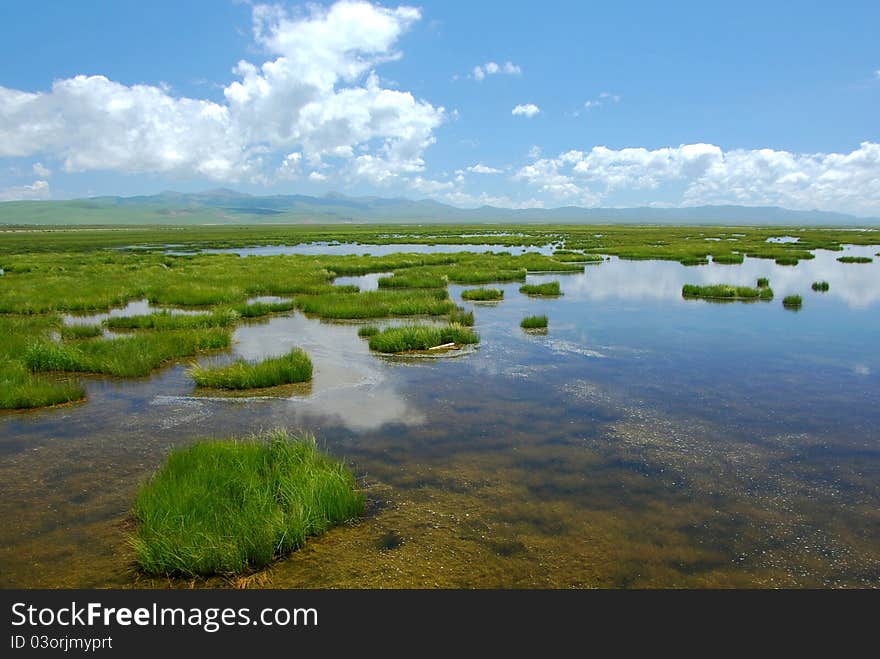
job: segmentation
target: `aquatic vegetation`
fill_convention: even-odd
[[[358,293],[328,294],[317,296],[303,296],[296,299],[297,307],[304,312],[326,318],[348,319],[369,318],[377,318],[393,316],[432,315],[447,315],[455,305],[448,297],[445,289],[425,289],[427,290],[377,291],[370,291]]]
[[[142,315],[110,317],[104,320],[103,324],[111,329],[120,330],[169,330],[202,329],[228,326],[236,322],[239,317],[238,312],[232,309],[224,309],[212,313],[198,314],[175,314],[165,311]]]
[[[601,262],[605,259],[600,255],[594,254],[587,254],[582,252],[570,250],[557,250],[553,252],[554,260],[566,263],[582,263]]]
[[[460,307],[455,307],[449,313],[448,317],[451,324],[457,324],[465,326],[474,326],[474,315],[473,311],[468,311]]]
[[[762,288],[754,288],[742,286],[737,286],[725,284],[708,285],[704,286],[687,284],[682,287],[682,296],[686,298],[718,299],[737,300],[770,300],[774,297],[772,289],[768,287]]]
[[[242,304],[234,306],[233,309],[241,318],[255,318],[277,313],[281,313],[293,310],[296,306],[294,300],[286,300],[277,302],[255,302],[248,304]]]
[[[462,291],[461,296],[463,300],[474,301],[495,301],[503,299],[503,290],[491,288],[480,287],[482,288],[466,289]]]
[[[769,287],[769,279],[765,277],[762,277],[757,279],[756,286],[757,288],[761,289]]]
[[[520,286],[519,292],[531,296],[561,296],[562,294],[559,281],[554,281],[541,284],[527,285]]]
[[[60,330],[60,335],[63,340],[77,340],[81,339],[94,338],[102,335],[102,329],[100,325],[63,325]]]
[[[803,303],[801,295],[789,295],[784,297],[782,302],[784,307],[789,308],[800,308]]]
[[[498,282],[521,281],[525,280],[527,273],[525,268],[509,270],[480,268],[475,266],[454,266],[447,270],[449,281],[462,284],[485,284]]]
[[[230,331],[223,329],[208,329],[204,330],[173,330],[140,334],[112,339],[99,339],[63,345],[44,341],[33,342],[24,352],[22,361],[31,371],[61,371],[95,373],[124,377],[136,377],[146,375],[166,362],[178,358],[191,356],[202,351],[225,348],[230,345]]]
[[[378,283],[379,288],[410,288],[414,289],[429,288],[444,288],[447,284],[447,280],[445,276],[438,274],[434,274],[421,271],[414,271],[410,270],[397,273],[390,277],[383,277],[379,278]]]
[[[742,264],[744,261],[744,255],[739,253],[731,253],[729,254],[720,254],[713,257],[713,262],[721,264]]]
[[[777,265],[790,266],[795,266],[799,264],[799,259],[795,257],[791,256],[780,256],[775,258],[775,262]]]
[[[685,257],[679,260],[682,265],[687,266],[694,266],[707,265],[709,262],[707,258],[703,257]]]
[[[830,290],[830,284],[826,281],[817,281],[812,283],[812,290],[819,292],[826,292]]]
[[[363,338],[367,338],[372,336],[376,334],[380,331],[378,327],[374,325],[366,325],[358,328],[358,336]]]
[[[521,328],[526,329],[546,329],[548,326],[548,317],[545,315],[535,315],[531,316],[528,316],[523,319],[520,324]]]
[[[252,362],[241,359],[225,366],[195,366],[188,372],[198,386],[203,387],[226,389],[252,389],[269,387],[286,384],[311,381],[313,368],[309,356],[302,350],[297,348],[282,356],[270,358],[257,362]]]
[[[264,566],[275,559],[303,546],[308,537],[320,534],[335,525],[358,517],[364,512],[365,498],[357,489],[354,476],[344,465],[318,450],[313,435],[294,436],[283,430],[276,430],[266,435],[238,441],[203,441],[189,447],[173,451],[159,471],[140,488],[133,507],[137,529],[132,541],[140,568],[149,574],[186,575],[238,574]]]
[[[844,256],[836,258],[838,259],[836,260],[842,263],[853,264],[863,264],[870,263],[874,260],[870,257],[858,256]]]
[[[411,351],[427,350],[447,344],[454,344],[458,345],[475,344],[479,342],[479,335],[469,328],[456,325],[442,326],[418,325],[406,325],[408,326],[389,327],[370,337],[369,346],[371,350],[387,353],[397,353]]]
[[[22,409],[43,407],[85,399],[85,391],[79,383],[68,381],[53,381],[46,378],[36,376],[29,372],[22,363],[3,359],[0,362],[0,409]]]

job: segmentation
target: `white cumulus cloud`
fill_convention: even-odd
[[[514,75],[520,75],[522,72],[520,66],[516,65],[509,61],[499,64],[493,61],[490,61],[482,65],[475,66],[472,70],[472,76],[475,80],[480,81],[484,80],[486,76],[499,74]]]
[[[0,156],[19,157],[41,154],[60,160],[65,171],[109,170],[194,175],[222,181],[258,180],[268,175],[288,179],[300,166],[289,158],[294,152],[314,167],[329,159],[339,159],[337,165],[347,176],[356,177],[363,171],[372,181],[423,170],[422,152],[434,141],[433,131],[444,121],[444,110],[405,92],[383,87],[373,68],[402,56],[394,48],[401,35],[420,19],[419,9],[404,6],[392,9],[360,1],[342,0],[327,8],[312,5],[305,15],[292,15],[277,6],[253,6],[254,39],[271,57],[259,65],[241,60],[233,69],[237,77],[224,88],[224,102],[176,97],[163,86],[141,85],[127,86],[99,75],[58,79],[49,91],[33,93],[0,87]]]
[[[29,185],[18,186],[0,189],[0,202],[28,200],[42,200],[49,199],[51,195],[50,187],[48,182],[44,180],[38,180]]]
[[[618,149],[597,146],[588,151],[573,150],[561,153],[555,158],[538,158],[518,170],[514,178],[527,182],[556,199],[590,205],[605,203],[619,193],[650,190],[655,202],[686,206],[709,204],[776,205],[794,209],[816,209],[863,214],[880,214],[880,143],[865,142],[849,153],[824,153],[802,154],[770,149],[736,149],[725,151],[716,145],[699,143],[650,150],[642,147]]]
[[[515,106],[512,110],[511,114],[515,116],[524,116],[528,118],[531,118],[540,113],[540,109],[537,105],[530,103],[526,104],[520,104]]]
[[[468,172],[479,174],[495,174],[502,173],[503,170],[487,166],[481,163],[478,163],[467,168]]]

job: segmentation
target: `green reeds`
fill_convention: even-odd
[[[94,338],[102,335],[102,328],[98,325],[63,325],[60,330],[60,335],[63,340],[74,340]]]
[[[548,317],[545,315],[535,315],[531,316],[528,316],[523,319],[520,324],[521,328],[526,329],[546,329],[548,326]]]
[[[257,302],[246,304],[234,305],[233,310],[242,318],[255,318],[277,313],[287,312],[295,308],[295,303],[292,299],[278,302]]]
[[[297,348],[282,356],[267,359],[257,362],[252,362],[240,359],[228,365],[215,367],[195,366],[188,372],[198,386],[202,387],[237,390],[263,388],[286,384],[311,381],[313,368],[309,356],[302,350]]]
[[[863,264],[870,263],[874,260],[870,257],[858,256],[844,256],[836,258],[838,259],[836,260],[842,263],[853,264]]]
[[[562,294],[559,281],[554,281],[541,284],[524,285],[520,287],[519,292],[531,296],[561,296]]]
[[[174,330],[129,336],[112,339],[101,339],[61,345],[50,342],[39,341],[32,344],[24,351],[23,362],[31,371],[62,371],[98,373],[122,377],[134,377],[146,375],[169,360],[193,355],[201,351],[225,348],[230,344],[230,331],[222,329],[201,330]]]
[[[799,262],[799,258],[791,256],[779,256],[775,258],[775,262],[777,265],[788,266],[796,266]]]
[[[480,288],[462,290],[461,296],[463,300],[474,301],[495,301],[503,299],[504,292],[499,289],[482,287]]]
[[[474,326],[474,315],[473,311],[468,311],[460,307],[454,307],[449,313],[448,317],[450,324],[458,324],[464,326]]]
[[[801,295],[790,295],[784,297],[782,303],[785,308],[796,309],[801,307],[803,303]]]
[[[111,329],[120,330],[174,330],[203,329],[219,327],[226,327],[234,323],[239,317],[238,312],[232,309],[225,309],[211,313],[199,314],[175,314],[165,311],[142,315],[110,317],[103,321],[104,325]]]
[[[830,284],[826,281],[817,281],[812,283],[812,290],[819,292],[826,292],[830,290]]]
[[[742,264],[744,261],[744,255],[737,253],[732,253],[730,254],[720,254],[713,257],[713,262],[720,264]]]
[[[371,350],[387,353],[398,353],[412,351],[426,350],[447,344],[465,345],[479,343],[479,335],[470,328],[454,325],[444,326],[409,325],[387,328],[371,336],[369,340],[369,346]]]
[[[378,327],[374,325],[366,325],[358,328],[358,336],[362,338],[367,338],[375,335],[380,331]]]
[[[755,288],[722,284],[701,286],[697,285],[685,284],[682,289],[682,296],[686,298],[718,299],[735,300],[771,300],[773,297],[773,291],[769,287],[761,288]]]
[[[446,289],[436,290],[406,291],[372,291],[354,294],[328,294],[316,296],[304,296],[297,298],[297,305],[303,312],[327,318],[347,319],[370,318],[378,318],[392,316],[433,315],[447,315],[455,305],[447,296]]]
[[[382,277],[378,279],[378,288],[385,288],[422,289],[441,288],[445,288],[447,284],[447,278],[443,275],[418,272],[411,272],[403,271],[388,277]]]
[[[191,576],[219,574],[231,575],[262,567],[275,559],[303,546],[308,537],[320,534],[333,526],[356,518],[364,512],[365,497],[357,489],[354,476],[344,464],[319,451],[312,435],[295,436],[282,429],[259,437],[235,441],[204,441],[172,452],[161,469],[140,488],[132,511],[138,527],[131,539],[140,569],[152,574]]]
[[[769,287],[770,281],[769,283],[769,279],[765,277],[762,277],[757,279],[756,286],[757,288],[761,289]]]
[[[33,375],[20,363],[7,360],[0,360],[0,409],[22,409],[43,407],[85,399],[85,391],[79,383],[67,381],[53,381],[46,378]]]

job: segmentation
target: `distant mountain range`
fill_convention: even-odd
[[[300,195],[253,196],[225,188],[196,193],[164,192],[156,195],[124,197],[107,196],[65,201],[25,201],[0,203],[0,224],[12,225],[131,224],[242,224],[265,223],[402,223],[431,222],[466,223],[577,223],[603,224],[626,223],[664,224],[801,225],[863,226],[880,224],[880,218],[867,218],[821,211],[797,211],[776,207],[751,207],[730,205],[677,208],[586,208],[571,206],[548,209],[508,209],[486,206],[474,209],[462,209],[430,200],[411,200],[402,198],[350,197],[334,193],[319,197]]]

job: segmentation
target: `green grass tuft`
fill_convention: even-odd
[[[482,288],[467,289],[462,291],[461,296],[463,300],[474,301],[495,301],[503,299],[503,290],[492,288],[480,287]]]
[[[838,259],[836,260],[842,263],[853,264],[863,264],[870,263],[874,260],[870,257],[858,256],[844,256],[836,258]]]
[[[266,565],[275,559],[303,546],[308,537],[318,535],[335,525],[358,517],[364,512],[364,495],[357,490],[354,476],[344,465],[318,450],[312,435],[294,436],[280,429],[263,436],[241,441],[205,441],[172,452],[163,466],[138,492],[133,510],[138,527],[132,541],[139,566],[147,573],[185,576],[221,574],[239,574]]]
[[[294,309],[296,305],[292,299],[278,302],[256,302],[249,304],[242,304],[234,306],[233,309],[241,318],[254,318],[261,317],[272,314],[286,312]]]
[[[31,371],[61,371],[98,373],[123,377],[145,376],[169,360],[193,355],[201,351],[228,347],[231,339],[229,331],[222,329],[202,330],[176,330],[135,335],[112,339],[103,339],[62,345],[45,341],[38,341],[27,347],[23,356],[23,362]]]
[[[777,265],[790,266],[796,266],[799,262],[799,258],[791,256],[779,256],[775,258],[775,262]]]
[[[519,290],[521,293],[532,296],[561,296],[562,294],[559,281],[554,281],[541,284],[525,285],[521,286]]]
[[[521,328],[526,329],[546,329],[548,326],[548,317],[545,315],[536,315],[532,316],[528,316],[523,319],[520,324]]]
[[[451,310],[448,316],[450,323],[465,326],[474,326],[474,315],[473,311],[467,311],[460,307],[456,307]]]
[[[374,325],[366,325],[358,328],[358,336],[363,338],[367,338],[379,333],[379,328]]]
[[[63,340],[74,340],[94,338],[102,335],[102,328],[98,325],[65,325],[61,327],[60,335]]]
[[[826,281],[817,281],[812,283],[812,290],[819,292],[826,292],[830,290],[830,284]]]
[[[720,264],[742,264],[744,261],[744,256],[741,254],[736,254],[733,253],[729,254],[720,254],[713,257],[713,262]]]
[[[163,311],[150,314],[107,318],[103,322],[109,329],[124,330],[174,330],[203,329],[219,327],[226,327],[234,323],[240,317],[236,310],[226,309],[212,313],[200,314],[173,314],[167,311]]]
[[[85,399],[85,391],[79,383],[62,381],[56,382],[31,374],[22,364],[2,359],[0,363],[0,409],[24,409],[42,407]]]
[[[722,284],[701,286],[697,285],[685,284],[682,289],[682,296],[686,298],[718,299],[733,300],[771,300],[773,297],[773,292],[771,288],[755,288]]]
[[[369,346],[371,350],[387,353],[397,353],[409,351],[426,350],[449,343],[454,343],[458,345],[479,343],[479,335],[469,328],[456,325],[442,326],[409,325],[388,328],[370,337]]]
[[[302,349],[294,349],[282,357],[268,358],[259,362],[251,362],[241,359],[225,366],[211,367],[195,366],[190,371],[190,375],[199,387],[240,390],[270,387],[285,384],[311,381],[313,368],[309,357]]]
[[[765,277],[762,277],[757,279],[756,286],[757,288],[761,289],[769,287],[769,279]]]
[[[784,307],[789,308],[800,308],[803,302],[801,295],[791,295],[784,297],[782,302]]]

